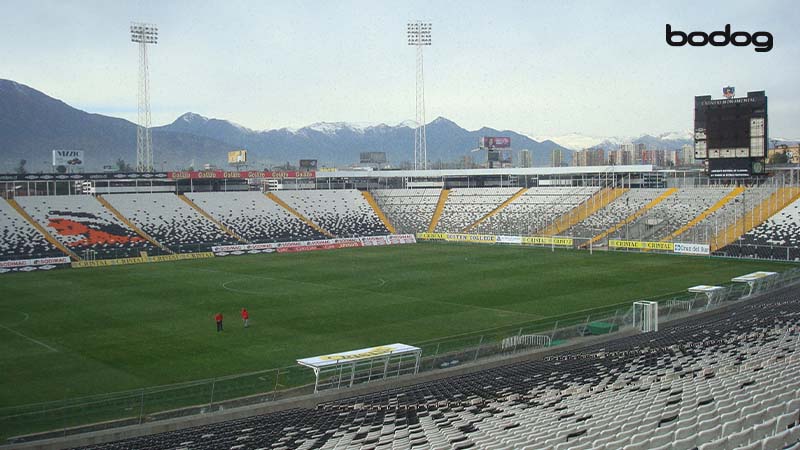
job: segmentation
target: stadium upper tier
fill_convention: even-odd
[[[194,208],[173,194],[117,194],[104,197],[112,206],[133,223],[157,241],[172,251],[178,253],[206,251],[213,245],[239,243],[237,239],[227,234]]]
[[[153,251],[155,247],[107,209],[94,196],[39,196],[37,197],[20,197],[16,200],[24,210],[62,244],[82,257],[90,250],[97,253],[89,257],[104,258],[120,258],[138,256],[141,251]]]
[[[516,235],[532,235],[543,230],[564,215],[592,197],[599,189],[599,187],[539,187],[527,189],[522,195],[512,201],[504,208],[480,223],[474,228],[475,232]]]
[[[399,233],[415,233],[427,230],[433,217],[441,193],[441,189],[382,189],[373,191],[377,203],[390,220]]]
[[[532,360],[404,387],[390,389],[320,404],[314,409],[301,408],[99,445],[87,449],[217,448],[221,449],[372,448],[470,448],[493,449],[519,448],[586,449],[780,449],[800,443],[800,380],[795,376],[800,366],[797,341],[800,336],[800,295],[793,286],[753,302],[735,304],[728,308],[663,326],[659,331],[632,335],[578,349],[567,350],[541,360]]]
[[[521,189],[517,187],[509,188],[461,188],[451,190],[445,204],[440,218],[434,232],[462,233],[468,227],[509,199]]]
[[[216,193],[189,193],[185,195],[198,206],[238,235],[251,243],[313,240],[326,238],[325,236],[260,192],[220,192]]]
[[[389,234],[388,230],[376,213],[358,190],[311,190],[309,191],[276,191],[274,195],[284,202],[290,207],[336,237],[349,237],[383,235]]]
[[[62,256],[65,255],[44,237],[41,233],[7,202],[3,201],[0,204],[0,260],[22,260],[52,256]]]
[[[97,258],[137,256],[140,251],[185,252],[208,251],[213,245],[314,240],[335,237],[356,237],[418,232],[469,233],[521,236],[567,236],[579,238],[574,245],[604,245],[606,239],[619,239],[710,244],[711,252],[798,260],[795,224],[797,217],[790,209],[767,222],[768,218],[800,197],[800,188],[713,186],[686,188],[563,187],[527,187],[432,189],[382,189],[369,192],[354,190],[292,190],[269,192],[234,192],[131,194],[18,197],[18,202],[4,202],[0,225],[0,259],[13,260],[67,254],[75,260],[86,250],[95,250]],[[742,250],[743,246],[759,245],[759,249]],[[775,253],[766,247],[781,247]]]

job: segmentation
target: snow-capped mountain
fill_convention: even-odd
[[[550,140],[572,150],[576,150],[601,147],[608,150],[613,149],[624,143],[644,144],[651,148],[677,149],[686,144],[691,144],[693,140],[691,131],[673,131],[655,135],[647,134],[626,137],[618,136],[606,136],[606,137],[587,135],[575,132],[557,136],[546,136],[532,135],[533,139],[538,140]]]
[[[320,122],[297,129],[285,128],[261,131],[251,129],[232,122],[187,112],[168,125],[152,128],[154,153],[157,168],[174,169],[209,163],[227,168],[227,151],[246,148],[253,168],[287,164],[296,165],[299,159],[318,159],[320,163],[342,167],[358,163],[361,152],[386,152],[390,164],[397,166],[413,159],[414,121],[405,121],[396,125],[375,123]],[[72,148],[85,150],[86,171],[96,171],[121,159],[131,164],[136,158],[136,125],[126,120],[81,111],[30,87],[8,80],[0,80],[0,173],[12,171],[22,159],[30,161],[29,170],[48,170],[47,162],[36,165],[32,162],[47,161],[52,148]],[[514,151],[525,148],[531,151],[534,165],[549,165],[552,151],[564,148],[550,141],[539,142],[512,131],[487,128],[467,130],[442,116],[426,124],[428,157],[431,162],[456,162],[471,154],[481,136],[506,136],[511,137]],[[571,160],[571,152],[566,152],[565,159]]]

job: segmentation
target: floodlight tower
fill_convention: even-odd
[[[423,47],[432,45],[431,32],[432,24],[429,22],[416,21],[408,23],[407,29],[408,45],[416,46],[416,115],[415,120],[417,124],[415,131],[414,154],[414,169],[427,169],[427,156],[425,122],[424,82],[423,59]]]
[[[138,114],[137,143],[137,156],[136,171],[141,172],[150,172],[154,171],[152,140],[150,128],[151,120],[149,93],[149,71],[147,51],[148,44],[157,44],[158,38],[158,27],[154,24],[134,22],[130,25],[131,41],[139,44],[139,66],[138,89]]]

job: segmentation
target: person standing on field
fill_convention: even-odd
[[[217,332],[219,332],[223,331],[223,314],[218,312],[215,317],[215,319],[217,327]]]
[[[244,327],[247,328],[249,325],[249,314],[246,308],[242,308],[241,313],[241,315],[243,322]]]

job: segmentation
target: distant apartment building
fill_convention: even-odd
[[[532,158],[530,150],[526,149],[521,149],[518,154],[518,167],[524,168],[528,168],[533,166],[532,162]]]
[[[690,144],[685,144],[680,151],[680,156],[678,166],[691,166],[695,164],[694,157],[694,147]]]
[[[605,153],[604,149],[600,148],[594,149],[585,149],[575,152],[573,160],[573,166],[583,167],[590,166],[601,166],[606,164]]]
[[[639,143],[634,145],[634,153],[632,157],[632,163],[635,164],[653,164],[646,161],[646,154],[645,156],[646,149],[646,145],[642,143]]]
[[[632,152],[630,151],[623,150],[622,146],[621,148],[613,150],[609,152],[608,163],[610,165],[630,165]]]
[[[565,166],[563,150],[559,148],[554,148],[551,152],[551,167],[561,167]]]

